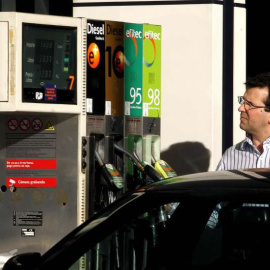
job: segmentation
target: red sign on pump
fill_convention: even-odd
[[[56,177],[7,177],[6,180],[6,186],[9,187],[13,186],[16,187],[56,187]]]
[[[56,159],[7,159],[6,162],[6,169],[56,169]]]

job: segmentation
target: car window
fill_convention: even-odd
[[[240,203],[220,202],[213,210],[196,246],[195,246],[192,259],[192,266],[196,269],[229,269],[230,266],[247,267],[253,267],[257,270],[260,265],[269,267],[270,245],[270,211],[269,204],[253,203]]]
[[[80,264],[80,269],[95,270],[113,270],[118,269],[124,270],[128,269],[145,270],[192,269],[196,270],[205,269],[228,269],[235,266],[241,269],[252,266],[255,270],[260,266],[269,265],[270,247],[270,207],[268,203],[241,202],[224,201],[216,203],[211,200],[187,198],[177,202],[156,205],[148,211],[138,215],[111,232],[108,236],[85,253],[70,269],[77,269]]]
[[[178,202],[171,202],[173,203],[163,204],[152,209],[132,219],[132,221],[122,226],[118,229],[114,231],[107,237],[87,252],[69,269],[78,269],[78,265],[83,265],[85,269],[89,270],[118,269],[146,269],[147,261],[151,253],[159,240],[159,238],[166,229],[167,224],[173,215],[180,203]]]

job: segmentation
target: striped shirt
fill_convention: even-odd
[[[227,149],[223,155],[216,169],[217,170],[230,170],[237,169],[258,168],[270,168],[270,136],[263,142],[263,153],[261,153],[255,148],[253,144],[250,136],[248,135],[244,140],[237,144]]]

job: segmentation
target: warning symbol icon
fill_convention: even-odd
[[[55,128],[51,122],[49,121],[48,121],[45,127],[45,131],[46,130],[54,131],[55,129]]]

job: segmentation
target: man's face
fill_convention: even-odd
[[[244,130],[251,135],[256,134],[264,133],[269,127],[270,117],[270,113],[266,112],[264,108],[255,108],[245,103],[238,108],[238,110],[240,113],[240,128]],[[250,103],[256,106],[265,106],[264,100],[266,100],[268,93],[268,88],[258,88],[254,87],[256,88],[251,88],[246,91],[244,95],[244,99]]]

